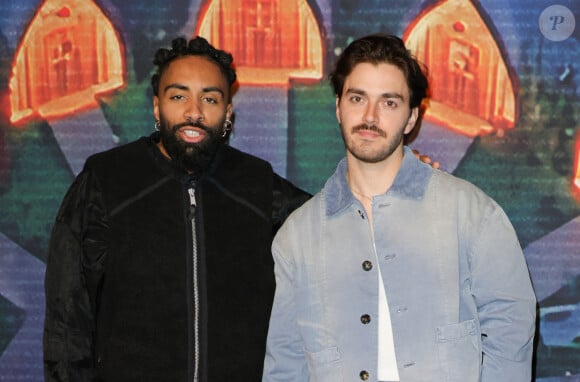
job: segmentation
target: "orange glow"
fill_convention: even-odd
[[[517,118],[516,92],[512,81],[516,80],[515,76],[511,77],[506,63],[496,40],[477,9],[472,2],[461,0],[443,0],[428,9],[415,20],[405,33],[404,39],[417,58],[427,66],[430,74],[431,95],[425,117],[466,135],[473,136],[490,133],[494,131],[500,134],[506,129],[513,128]]]
[[[241,84],[272,85],[287,85],[290,79],[317,81],[323,77],[323,52],[322,39],[318,24],[310,8],[305,0],[215,0],[207,3],[199,22],[196,34],[205,37],[216,46],[233,54],[238,75],[238,79]]]
[[[63,116],[84,108],[98,106],[94,95],[116,89],[124,85],[124,62],[121,46],[113,26],[98,7],[91,0],[46,0],[38,10],[24,35],[16,54],[10,80],[10,88],[11,122],[17,122],[36,114],[44,118]]]

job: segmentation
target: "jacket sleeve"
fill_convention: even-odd
[[[105,239],[107,223],[100,192],[96,181],[89,171],[84,170],[75,180],[69,189],[59,209],[50,239],[45,278],[46,309],[43,344],[45,381],[89,381],[94,379],[93,340],[98,289],[102,272],[102,260],[106,250]]]
[[[525,259],[513,228],[503,210],[493,202],[485,213],[479,233],[475,241],[471,258],[471,288],[477,307],[481,327],[483,360],[481,382],[516,381],[528,382],[531,380],[533,341],[535,331],[536,301]]]
[[[303,382],[309,380],[308,370],[299,329],[297,324],[296,307],[296,301],[294,296],[293,277],[296,273],[292,262],[284,259],[283,250],[280,245],[280,241],[284,240],[279,234],[275,239],[273,245],[273,252],[275,264],[275,270],[276,288],[273,307],[271,314],[264,365],[263,382],[274,382],[278,381],[291,382]]]

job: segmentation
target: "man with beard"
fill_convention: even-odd
[[[46,314],[44,336],[45,378],[50,381],[256,381],[261,378],[267,327],[274,290],[273,263],[270,250],[272,237],[288,213],[310,196],[275,174],[267,162],[241,152],[225,144],[231,128],[232,88],[236,78],[231,55],[215,48],[199,37],[190,41],[180,38],[174,40],[171,49],[158,49],[155,59],[156,72],[152,77],[154,115],[157,132],[131,143],[90,157],[65,196],[55,222],[50,243],[46,273]]]
[[[386,35],[373,35],[356,40],[343,51],[330,78],[336,98],[336,114],[346,149],[346,155],[322,190],[290,216],[276,235],[272,248],[275,262],[276,292],[270,323],[263,381],[435,381],[530,381],[536,303],[524,257],[512,226],[500,206],[473,185],[421,163],[404,144],[405,135],[411,133],[419,121],[421,104],[427,93],[427,78],[400,38]]]

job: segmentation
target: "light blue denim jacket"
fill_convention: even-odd
[[[292,214],[278,233],[273,244],[277,287],[270,323],[263,381],[377,381],[378,313],[378,270],[380,266],[390,310],[398,369],[401,381],[515,382],[530,381],[536,302],[524,257],[513,228],[500,206],[472,184],[422,163],[405,147],[403,163],[391,188],[386,194],[374,197],[372,204],[374,239],[362,205],[353,196],[346,182],[346,160],[342,161],[321,192]]]

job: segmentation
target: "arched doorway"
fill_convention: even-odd
[[[286,85],[290,78],[297,80],[320,80],[323,75],[324,53],[321,33],[312,11],[306,0],[213,0],[205,3],[201,11],[196,33],[206,38],[218,47],[233,54],[239,77],[239,82],[243,84],[277,84]]]
[[[517,117],[517,110],[515,76],[510,76],[509,67],[494,35],[488,27],[480,12],[472,2],[461,0],[443,0],[425,10],[409,27],[403,36],[407,44],[420,61],[426,65],[430,73],[431,97],[426,116],[450,128],[469,136],[473,136],[513,128]]]
[[[117,35],[111,23],[99,8],[91,0],[46,0],[38,10],[22,39],[14,61],[10,83],[11,122],[17,122],[36,113],[45,118],[61,116],[86,107],[96,106],[94,95],[118,88],[124,84],[124,65],[123,52]]]

